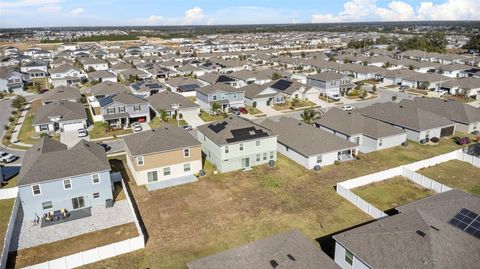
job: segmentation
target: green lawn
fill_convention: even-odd
[[[289,101],[283,104],[278,104],[273,106],[274,109],[278,111],[280,111],[295,108],[300,108],[316,106],[316,104],[311,101],[307,100],[299,100],[296,102]]]
[[[368,154],[360,154],[359,160],[323,167],[320,172],[309,171],[279,154],[278,168],[271,169],[265,166],[257,167],[248,172],[235,172],[212,175],[213,166],[206,167],[207,176],[194,183],[151,192],[146,191],[145,187],[139,187],[125,175],[131,188],[150,237],[145,249],[87,266],[87,268],[184,268],[187,262],[278,233],[293,228],[298,228],[312,240],[372,219],[345,199],[336,194],[334,187],[338,182],[446,153],[459,148],[450,139],[441,139],[438,146],[425,146],[410,142],[407,147],[397,147]]]
[[[7,199],[5,200],[1,200],[0,203],[0,249],[3,249],[4,240],[10,217],[15,199]]]
[[[177,120],[172,118],[168,118],[167,121],[168,125],[169,124],[180,126],[184,126],[189,124],[184,120]],[[158,128],[159,127],[163,124],[160,118],[158,117],[154,117],[150,122],[149,124],[152,129]]]
[[[205,122],[215,121],[219,120],[224,119],[224,115],[223,114],[217,115],[213,115],[203,110],[200,110],[200,118]]]
[[[93,127],[89,132],[90,138],[93,139],[108,137],[119,136],[117,135],[129,134],[133,132],[130,128],[126,129],[122,129],[114,130],[109,131],[106,126],[103,122],[96,122]]]
[[[8,188],[15,187],[17,183],[18,175],[15,176],[6,182],[8,183],[1,188]]]
[[[252,107],[250,106],[246,106],[246,108],[249,114],[254,115],[263,114],[263,112],[257,108]]]
[[[18,140],[23,143],[30,144],[34,144],[38,141],[40,137],[35,131],[34,127],[32,126],[35,114],[38,108],[39,108],[43,105],[42,104],[41,100],[34,100],[30,105],[30,107],[26,115],[23,123],[18,135]]]
[[[457,188],[467,192],[475,194],[480,196],[480,169],[468,163],[462,161],[456,160],[453,160],[430,167],[421,169],[417,172],[429,178],[453,188]]]
[[[401,176],[397,176],[383,181],[370,184],[353,189],[352,191],[366,201],[370,203],[377,208],[383,211],[403,205],[432,195],[435,193]]]

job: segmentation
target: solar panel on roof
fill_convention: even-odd
[[[464,208],[463,208],[451,219],[447,222],[465,232],[474,236],[480,239],[480,218],[478,214]]]
[[[177,87],[183,92],[194,91],[198,88],[200,87],[196,84],[184,84],[186,85],[181,85]]]
[[[279,80],[270,87],[278,90],[283,91],[291,86],[292,82],[285,80]]]

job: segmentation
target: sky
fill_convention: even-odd
[[[356,0],[201,0],[99,0],[0,0],[0,28],[21,27],[85,26],[105,26],[204,25],[233,24],[309,23],[379,21],[443,20],[480,20],[480,0]]]

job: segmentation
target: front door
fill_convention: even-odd
[[[242,167],[245,168],[249,168],[250,166],[249,162],[249,158],[243,158],[242,161]]]
[[[72,198],[72,205],[73,209],[79,209],[85,207],[85,203],[84,198],[83,196],[79,196],[81,197]]]

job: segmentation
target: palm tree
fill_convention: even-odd
[[[211,109],[214,114],[215,114],[221,109],[221,105],[219,103],[215,102],[213,104],[212,102]]]
[[[303,121],[308,124],[312,124],[315,120],[321,118],[323,114],[323,111],[319,110],[316,110],[312,108],[308,108],[303,111],[301,115]]]
[[[168,121],[168,117],[167,113],[165,109],[159,109],[160,118],[163,123],[166,123]]]

